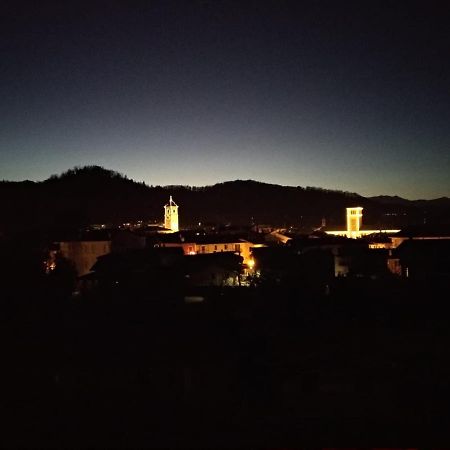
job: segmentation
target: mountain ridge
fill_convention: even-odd
[[[156,185],[146,183],[133,180],[126,175],[118,171],[111,169],[107,169],[98,165],[88,165],[84,166],[76,166],[59,174],[52,174],[46,179],[38,181],[28,180],[13,181],[7,180],[0,180],[0,184],[32,184],[49,183],[70,178],[87,175],[100,176],[125,180],[152,188],[161,188],[165,189],[176,188],[188,188],[192,190],[210,188],[219,185],[239,184],[241,183],[258,185],[273,186],[285,188],[295,188],[315,190],[326,192],[338,192],[346,195],[364,198],[387,204],[393,203],[398,204],[408,204],[420,202],[443,202],[450,201],[450,197],[444,196],[431,199],[408,199],[395,195],[388,195],[364,196],[356,192],[349,191],[338,189],[323,188],[318,186],[287,185],[251,179],[244,179],[228,180],[207,185],[188,185],[178,184]]]
[[[0,231],[20,228],[29,229],[35,228],[44,229],[60,226],[77,227],[95,223],[106,223],[117,224],[134,220],[161,222],[163,206],[171,194],[180,206],[180,222],[182,226],[191,226],[203,222],[247,224],[271,224],[275,226],[292,226],[305,230],[319,227],[325,217],[328,226],[337,226],[345,223],[345,207],[356,206],[364,207],[364,222],[379,227],[398,227],[404,224],[450,221],[450,199],[445,199],[410,201],[397,196],[364,197],[356,193],[312,187],[286,186],[251,180],[228,181],[208,186],[186,186],[180,185],[156,186],[134,181],[121,173],[98,166],[84,166],[71,169],[59,175],[53,175],[44,181],[0,182],[0,201],[3,206],[3,213],[0,217]]]

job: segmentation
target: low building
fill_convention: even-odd
[[[137,249],[103,255],[99,257],[92,268],[92,272],[81,278],[84,289],[98,288],[125,293],[128,300],[145,299],[149,300],[154,297],[163,300],[169,298],[179,298],[184,278],[184,256],[181,249],[173,248],[169,249],[163,248],[154,248],[152,249]]]
[[[111,252],[111,240],[73,240],[69,241],[62,241],[57,243],[57,254],[73,262],[78,276],[82,276],[90,272],[92,267],[96,262],[98,257],[107,254]]]
[[[310,248],[301,251],[291,246],[274,246],[254,249],[255,269],[261,283],[265,283],[276,285],[294,286],[299,287],[320,293],[326,292],[328,285],[335,275],[334,261],[334,257],[330,249]]]
[[[276,229],[266,234],[265,234],[264,238],[266,242],[270,243],[285,244],[289,242],[292,238],[286,234],[286,230],[282,229]]]
[[[146,236],[144,232],[135,232],[128,230],[116,230],[112,235],[112,252],[122,252],[130,250],[143,249],[146,247]]]
[[[59,264],[66,260],[72,265],[76,272],[77,276],[83,276],[90,272],[98,257],[102,255],[112,252],[112,241],[111,237],[113,233],[110,229],[95,230],[89,229],[87,230],[59,230],[53,233],[51,237],[52,243],[50,247],[48,257],[45,262],[46,266],[46,271],[48,274],[57,268]]]
[[[394,236],[391,237],[392,244],[392,248],[397,248],[404,242],[408,240],[446,240],[450,239],[450,225],[444,225],[425,224],[423,225],[418,225],[405,227]]]
[[[412,239],[401,243],[394,251],[395,256],[401,268],[401,274],[404,278],[408,278],[416,280],[428,281],[441,279],[450,280],[450,239],[422,239],[412,240]]]
[[[241,282],[240,278],[243,258],[241,256],[228,252],[216,253],[189,255],[185,257],[185,268],[187,285],[193,287],[202,287],[213,286],[217,287],[230,286],[240,286]]]
[[[243,263],[249,267],[253,265],[252,248],[264,246],[264,244],[250,242],[238,236],[228,235],[201,235],[185,233],[186,234],[176,234],[161,236],[158,237],[158,241],[155,241],[155,246],[166,247],[181,247],[185,255],[211,254],[227,252],[237,254],[243,258]]]

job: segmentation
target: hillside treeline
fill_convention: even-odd
[[[252,181],[233,181],[202,187],[180,186],[151,186],[134,181],[122,174],[95,165],[71,169],[59,175],[54,175],[42,182],[0,182],[0,198],[2,212],[0,216],[0,231],[35,229],[48,229],[54,227],[77,227],[95,223],[107,223],[115,225],[125,222],[139,220],[161,222],[163,214],[163,206],[171,194],[180,207],[180,226],[191,226],[200,222],[243,225],[258,224],[269,224],[286,227],[291,226],[308,229],[320,226],[323,217],[328,226],[345,226],[345,207],[358,205],[364,207],[364,222],[376,226],[398,226],[402,223],[420,223],[424,220],[433,221],[446,221],[450,216],[448,202],[439,202],[438,206],[425,202],[420,207],[412,203],[388,202],[365,198],[354,193],[313,188],[283,186]]]

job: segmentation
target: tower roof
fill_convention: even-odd
[[[173,201],[172,196],[170,196],[169,201],[170,202],[165,205],[166,207],[169,206],[179,206]]]

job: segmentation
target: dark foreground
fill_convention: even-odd
[[[181,297],[158,293],[116,292],[98,293],[88,298],[64,299],[47,292],[45,298],[20,299],[2,304],[2,402],[3,415],[1,445],[20,447],[217,447],[260,446],[276,448],[291,446],[397,446],[443,444],[450,438],[450,331],[447,307],[448,283],[415,285],[393,282],[351,280],[336,284],[330,296],[320,296],[294,289],[268,287],[209,291],[205,303],[184,305]]]

